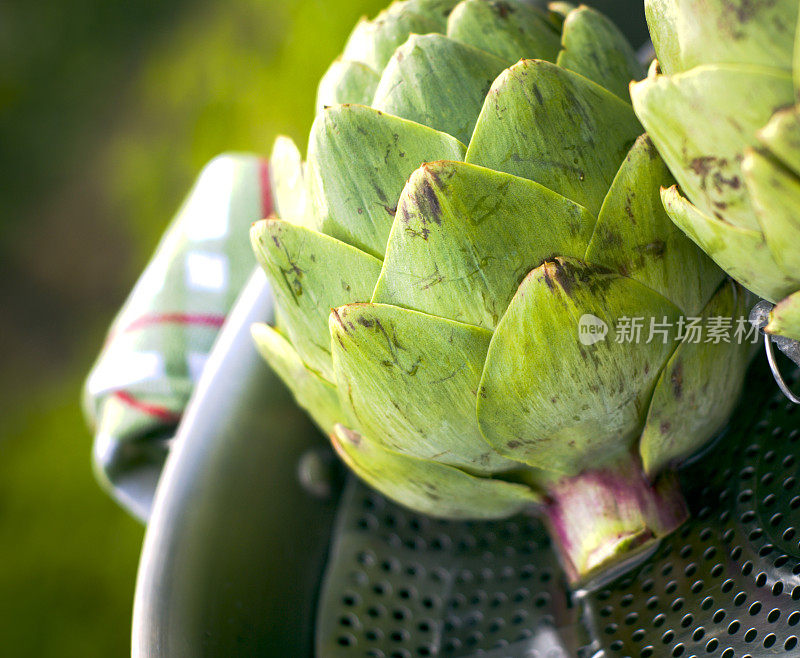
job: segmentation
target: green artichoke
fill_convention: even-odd
[[[800,48],[797,44],[798,1],[732,2],[725,0],[646,0],[647,18],[658,59],[646,80],[632,86],[633,107],[681,187],[670,186],[661,193],[670,218],[728,273],[757,295],[775,303],[766,332],[800,340],[800,108],[796,105],[800,88]]]
[[[660,202],[659,189],[674,182],[633,113],[627,92],[630,79],[642,75],[632,49],[609,20],[591,9],[557,3],[548,11],[514,0],[409,0],[392,5],[373,21],[361,21],[319,86],[318,114],[311,131],[306,163],[290,140],[278,139],[271,161],[278,216],[255,224],[250,237],[275,293],[277,328],[259,324],[252,329],[260,351],[331,440],[343,460],[363,479],[388,496],[419,511],[446,518],[492,519],[535,508],[545,513],[569,574],[576,579],[681,524],[686,510],[669,467],[704,443],[727,417],[741,388],[749,347],[729,342],[694,342],[676,335],[685,317],[741,317],[747,296],[670,222]],[[661,337],[627,342],[620,320],[638,318],[665,328]]]

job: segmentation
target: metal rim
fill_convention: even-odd
[[[800,398],[793,393],[785,381],[775,358],[773,342],[769,334],[764,333],[764,339],[768,362],[773,376],[782,393],[792,402],[796,404],[800,404]]]

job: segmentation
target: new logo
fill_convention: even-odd
[[[591,345],[605,339],[608,333],[608,325],[603,320],[592,314],[585,314],[581,316],[578,324],[579,340],[584,345]]]

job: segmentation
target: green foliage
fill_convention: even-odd
[[[54,657],[121,656],[128,652],[134,580],[143,531],[139,524],[127,516],[97,488],[89,463],[91,443],[76,401],[79,384],[78,377],[49,387],[18,414],[7,413],[3,421],[10,430],[2,439],[0,469],[0,590],[4,593],[0,607],[0,629],[4,655],[23,657]]]
[[[135,102],[125,109],[126,123],[108,148],[109,183],[117,212],[134,220],[145,239],[145,255],[152,247],[151,236],[158,235],[196,172],[213,156],[223,151],[244,150],[267,154],[277,134],[287,134],[303,145],[314,115],[316,86],[328,63],[339,52],[353,23],[361,14],[374,14],[383,3],[379,0],[339,0],[334,3],[323,0],[298,0],[288,3],[271,0],[236,0],[228,2],[214,2],[190,14],[148,55],[131,94]]]

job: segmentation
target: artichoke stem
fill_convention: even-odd
[[[645,474],[638,456],[630,455],[615,463],[551,481],[547,486],[548,498],[544,508],[545,517],[568,577],[573,584],[583,583],[642,552],[656,539],[673,531],[687,519],[688,512],[675,475],[667,472],[652,483]]]

